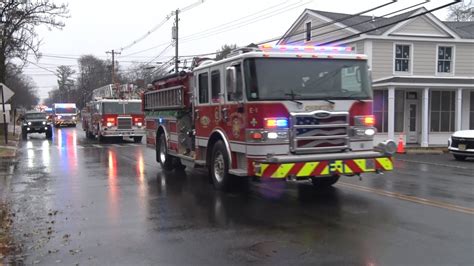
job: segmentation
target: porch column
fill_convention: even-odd
[[[390,139],[394,140],[394,134],[395,114],[395,87],[389,87],[388,90],[388,139]]]
[[[462,88],[458,88],[456,92],[455,112],[455,130],[461,130],[462,120]]]
[[[421,145],[423,147],[428,147],[429,145],[429,134],[428,136],[429,128],[429,88],[424,88],[423,90],[422,103],[422,115],[421,120],[422,124]]]

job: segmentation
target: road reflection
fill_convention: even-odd
[[[113,224],[117,224],[118,220],[119,212],[119,202],[117,174],[117,156],[115,150],[109,149],[108,152],[108,193],[109,209],[108,207],[109,213],[109,222]]]
[[[76,130],[69,130],[58,128],[55,135],[55,138],[57,142],[57,147],[59,151],[60,163],[63,170],[70,173],[76,174],[78,169],[77,144],[77,134]]]

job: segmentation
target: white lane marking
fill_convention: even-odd
[[[459,166],[446,164],[436,163],[421,161],[414,160],[400,159],[396,158],[394,159],[399,161],[406,162],[421,164],[426,164],[430,165],[446,167],[462,169],[470,169],[467,167]]]
[[[92,146],[96,148],[103,148],[103,145],[93,144]]]

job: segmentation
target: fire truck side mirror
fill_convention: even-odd
[[[237,75],[236,70],[237,69],[233,66],[230,66],[226,68],[226,84],[227,92],[230,96],[229,98],[233,100],[234,97],[236,92],[237,87],[236,80]]]

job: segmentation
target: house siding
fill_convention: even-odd
[[[346,30],[342,30],[338,27],[333,24],[332,24],[316,29],[312,30],[312,37],[309,43],[316,44],[338,39],[344,37],[348,36],[352,33]],[[289,44],[305,44],[305,26],[307,22],[311,21],[313,28],[323,24],[327,23],[327,21],[314,17],[308,17],[306,14],[301,21],[289,34],[290,36],[296,32],[303,32],[301,33],[284,39],[284,43]],[[337,30],[328,34],[323,34],[326,32],[332,31]]]
[[[429,22],[428,21],[425,17],[419,17],[414,20],[408,23],[393,33],[391,34],[393,35],[402,34],[406,35],[407,34],[419,34],[437,36],[443,36],[448,37],[448,35],[443,31],[436,26]]]
[[[393,41],[374,40],[372,48],[372,76],[374,80],[376,80],[385,77],[392,76],[393,72]]]
[[[458,76],[466,76],[473,77],[474,75],[474,44],[458,43],[455,47],[455,54],[456,52],[455,60],[454,65],[455,63],[455,75]]]
[[[413,42],[413,47],[414,51],[411,51],[413,60],[414,60],[413,65],[413,75],[419,75],[426,76],[431,75],[431,76],[435,75],[436,65],[436,58],[437,54],[436,47],[436,43],[422,42]]]
[[[365,42],[364,41],[360,41],[355,43],[356,47],[356,53],[360,54],[364,54],[364,46]]]

